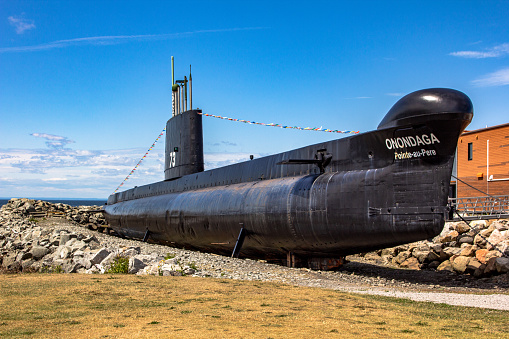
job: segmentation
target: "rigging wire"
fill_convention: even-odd
[[[314,131],[318,131],[335,133],[354,134],[358,134],[360,131],[345,131],[325,129],[321,127],[319,128],[312,128],[308,127],[304,128],[296,126],[287,126],[279,124],[270,123],[270,124],[263,123],[251,121],[239,119],[235,119],[221,116],[214,115],[202,113],[197,114],[204,116],[217,118],[230,121],[241,122],[249,124],[267,126],[277,127],[287,129],[307,130]],[[124,184],[141,164],[148,154],[159,140],[166,130],[166,128],[164,128],[157,138],[141,159],[140,159],[136,165],[121,183],[114,191],[112,194],[115,194]]]
[[[134,172],[140,165],[145,158],[146,158],[149,153],[154,147],[155,145],[164,134],[166,130],[166,128],[165,127],[162,131],[151,146],[149,148],[143,156],[138,162],[136,165],[126,177],[122,182],[115,190],[112,194],[115,194],[124,184]]]
[[[295,126],[289,126],[280,124],[270,123],[264,123],[251,121],[247,120],[231,118],[215,115],[203,113],[197,113],[200,115],[210,117],[237,122],[266,126],[283,128],[284,129],[290,129],[305,130],[316,131],[336,133],[351,134],[357,134],[361,132],[355,131],[343,130],[345,131],[327,129],[320,127],[306,127],[306,128]]]

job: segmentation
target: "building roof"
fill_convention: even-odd
[[[462,136],[471,134],[475,133],[479,133],[491,130],[505,127],[509,127],[509,123],[504,123],[506,124],[502,124],[484,128],[479,129],[470,131],[465,130],[461,135]]]

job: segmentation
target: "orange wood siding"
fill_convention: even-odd
[[[493,175],[493,179],[509,178],[509,124],[501,125],[465,133],[460,138],[458,144],[457,173],[458,178],[479,189],[492,195],[509,195],[509,181],[492,181],[488,182],[487,163],[487,142],[489,139],[489,176]],[[457,197],[464,197],[483,196],[482,193],[458,181],[457,186]],[[473,150],[472,155],[472,160],[468,160],[468,143],[472,143]]]

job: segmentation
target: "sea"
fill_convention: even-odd
[[[57,203],[61,203],[66,204],[72,206],[101,206],[105,204],[107,200],[105,199],[70,199],[61,198],[63,199],[49,198],[28,198],[30,199],[48,201],[46,202]],[[0,207],[7,203],[10,199],[11,198],[0,198]]]

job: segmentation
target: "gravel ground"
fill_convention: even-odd
[[[198,252],[115,237],[92,231],[63,220],[50,219],[42,222],[41,226],[67,230],[71,232],[93,235],[100,241],[101,245],[108,248],[139,247],[144,254],[156,253],[160,255],[172,254],[185,263],[193,263],[199,268],[194,276],[246,280],[254,280],[286,283],[290,285],[324,288],[356,293],[387,296],[454,305],[504,310],[509,310],[509,274],[488,278],[477,279],[470,276],[431,270],[410,270],[381,265],[380,263],[368,261],[358,256],[346,257],[349,261],[338,271],[315,271],[303,268],[290,268],[249,259],[238,259],[212,254]]]

